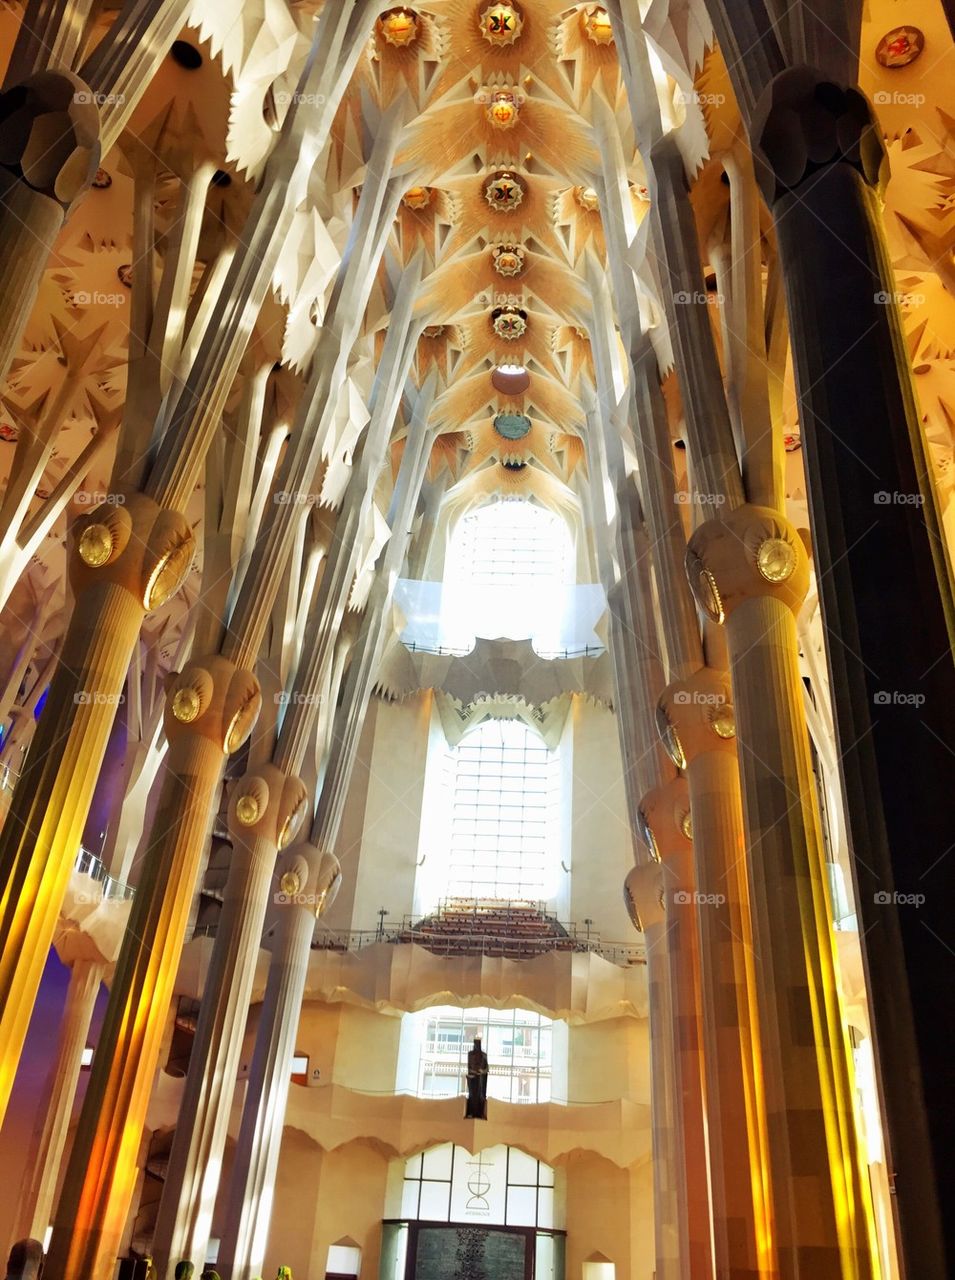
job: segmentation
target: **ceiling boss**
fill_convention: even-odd
[[[483,85],[476,91],[474,98],[475,103],[484,107],[486,119],[495,128],[504,130],[512,128],[517,122],[521,108],[526,101],[526,94],[518,88],[508,85],[494,87]]]
[[[523,16],[516,5],[503,3],[495,3],[483,10],[479,19],[482,36],[492,44],[502,46],[513,44],[521,34],[523,26]]]

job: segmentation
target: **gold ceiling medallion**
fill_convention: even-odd
[[[482,35],[491,44],[502,46],[513,44],[521,34],[523,26],[523,18],[517,5],[505,3],[494,3],[482,11],[479,21]]]
[[[526,100],[526,96],[521,90],[509,87],[497,88],[482,86],[475,95],[474,102],[485,107],[485,117],[492,126],[498,129],[505,130],[512,128],[518,121],[520,109]]]
[[[489,179],[485,186],[484,194],[489,206],[497,212],[507,213],[517,208],[521,203],[524,197],[525,191],[523,184],[510,173],[504,172]]]
[[[419,18],[413,11],[403,8],[396,8],[385,13],[378,19],[378,29],[385,41],[396,48],[406,48],[416,41],[419,31]]]
[[[613,32],[609,14],[602,6],[592,5],[582,11],[581,16],[581,25],[586,36],[592,43],[604,46],[613,44]]]
[[[594,212],[599,211],[599,197],[597,192],[593,187],[575,186],[573,192],[576,201],[581,208],[588,212]]]
[[[403,203],[408,209],[417,211],[425,208],[431,203],[432,193],[430,187],[416,186],[408,189],[403,198]]]
[[[526,256],[524,248],[519,245],[507,244],[493,246],[491,253],[493,267],[498,274],[505,277],[515,277],[521,275],[526,265],[525,260]]]
[[[875,54],[877,62],[882,66],[889,69],[897,69],[907,66],[916,60],[923,51],[925,42],[924,33],[918,28],[911,26],[901,26],[891,30],[884,35],[877,46]]]
[[[508,305],[497,309],[493,312],[491,317],[492,329],[497,337],[506,341],[514,341],[523,336],[527,330],[527,322],[526,313],[520,308]]]

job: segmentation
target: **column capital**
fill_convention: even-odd
[[[735,754],[735,716],[729,674],[709,667],[704,667],[683,680],[671,681],[658,700],[656,715],[657,725],[663,745],[674,764],[682,769],[703,754],[714,751]]]
[[[661,865],[653,860],[637,865],[631,869],[624,881],[624,897],[625,905],[634,928],[640,932],[644,932],[665,920],[663,872]]]
[[[59,204],[64,211],[91,186],[101,158],[100,117],[96,96],[86,83],[73,73],[65,70],[42,70],[0,94],[0,123],[11,143],[0,167],[34,191]]]
[[[218,655],[191,660],[171,681],[167,691],[164,719],[164,728],[172,753],[180,746],[200,738],[206,739],[228,756],[245,744],[261,709],[260,685],[253,673]]]
[[[855,169],[868,185],[880,190],[888,178],[888,161],[878,122],[869,102],[860,89],[836,84],[823,71],[807,66],[795,66],[778,73],[767,86],[756,104],[750,131],[753,147],[757,180],[770,207],[785,194],[796,190],[818,170],[841,162]]]
[[[324,914],[335,900],[341,885],[342,875],[339,860],[329,852],[323,852],[311,843],[300,843],[285,851],[278,863],[279,889],[275,902],[281,906],[305,908],[317,918]]]
[[[118,492],[78,519],[73,525],[69,558],[69,573],[72,586],[78,596],[86,589],[104,583],[125,587],[148,611],[158,608],[178,590],[190,568],[195,554],[195,537],[187,518],[179,511],[160,507],[154,500],[139,492]]]
[[[767,596],[781,600],[794,614],[798,612],[809,586],[809,558],[803,539],[788,519],[775,510],[750,504],[745,505],[708,520],[695,530],[688,542],[685,564],[690,587],[702,611],[715,622],[723,623],[738,606],[751,599]]]
[[[678,776],[646,793],[640,803],[639,814],[642,829],[641,834],[656,862],[666,863],[672,859],[679,859],[692,849],[692,828],[688,785],[685,777]]]
[[[308,809],[308,793],[304,782],[296,775],[289,775],[272,764],[266,763],[238,780],[229,791],[228,824],[231,836],[238,841],[266,839],[280,850],[286,848],[298,833]]]

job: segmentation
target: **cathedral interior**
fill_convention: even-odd
[[[955,1275],[952,868],[955,863],[955,52],[954,0],[5,0],[0,7],[0,1141],[0,1252],[10,1280],[948,1280]]]

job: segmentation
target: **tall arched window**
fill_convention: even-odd
[[[555,896],[557,855],[555,827],[559,780],[556,753],[548,750],[540,736],[519,720],[488,720],[466,735],[453,752],[451,763],[453,796],[446,887],[446,896],[487,898],[545,900]]]
[[[486,504],[464,516],[454,528],[448,550],[442,596],[442,632],[452,647],[468,649],[475,638],[533,639],[538,647],[559,645],[576,575],[574,542],[566,519],[526,499],[505,499]]]

